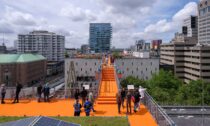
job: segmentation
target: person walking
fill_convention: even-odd
[[[82,106],[79,102],[79,99],[76,99],[76,103],[73,105],[74,109],[74,116],[80,116]]]
[[[142,103],[146,104],[145,103],[144,97],[146,89],[147,88],[144,88],[141,86],[139,86],[139,92],[141,96],[141,98],[140,98]]]
[[[5,104],[4,98],[5,98],[6,93],[6,89],[5,84],[2,84],[1,87],[1,104]]]
[[[79,99],[80,94],[79,89],[76,89],[75,94],[74,93],[75,100]]]
[[[124,108],[125,107],[124,104],[125,98],[126,96],[126,92],[124,88],[123,88],[121,92],[122,107]]]
[[[92,108],[93,112],[96,112],[94,108],[94,100],[95,102],[94,97],[92,92],[89,92],[88,97],[88,98],[92,105]]]
[[[121,111],[122,99],[121,92],[118,92],[116,95],[116,100],[118,107],[118,112],[120,115]]]
[[[132,113],[131,110],[131,98],[132,96],[130,90],[128,90],[126,97],[126,104],[127,110],[127,114],[131,114]]]
[[[134,103],[134,112],[136,113],[138,111],[140,99],[141,96],[138,90],[139,89],[137,89],[134,94],[134,100],[135,98]]]
[[[48,83],[44,86],[43,90],[44,96],[44,100],[45,102],[49,102],[50,100],[49,99],[50,89],[48,85]]]
[[[38,101],[39,102],[41,102],[42,91],[43,89],[42,85],[40,84],[37,88]]]
[[[21,91],[22,87],[23,86],[19,83],[17,83],[16,86],[16,95],[14,100],[13,103],[19,103],[19,95]]]
[[[84,102],[84,105],[86,116],[90,116],[90,112],[92,109],[92,104],[87,97],[85,104]]]
[[[81,93],[82,101],[82,106],[83,106],[87,97],[87,93],[88,94],[84,86],[83,89]]]

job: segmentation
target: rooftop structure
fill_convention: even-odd
[[[42,80],[45,77],[46,73],[46,58],[41,55],[31,54],[0,54],[0,83],[5,83],[7,87],[8,86],[16,86],[14,85],[18,82],[24,85],[30,86],[31,85],[38,81]]]

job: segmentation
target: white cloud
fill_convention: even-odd
[[[36,25],[36,21],[35,19],[31,14],[27,13],[23,13],[14,9],[14,8],[7,6],[6,8],[6,12],[4,16],[6,18],[4,19],[11,23],[16,25],[27,26],[32,26]]]
[[[68,7],[62,8],[60,13],[61,15],[69,18],[73,21],[82,21],[86,20],[90,21],[94,21],[96,20],[96,16],[94,16],[94,15],[91,11],[87,9],[85,10],[79,7],[75,7],[75,6],[70,4]]]
[[[186,4],[183,9],[182,9],[175,14],[172,18],[171,21],[169,21],[166,19],[159,20],[157,23],[148,25],[145,29],[144,32],[149,33],[163,33],[172,31],[176,31],[181,28],[184,19],[189,17],[191,15],[197,15],[197,3],[193,2],[189,2],[191,3]]]

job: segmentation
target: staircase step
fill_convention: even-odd
[[[115,96],[100,96],[97,98],[101,99],[99,98],[111,98],[115,99]]]
[[[96,100],[101,101],[116,101],[116,98],[99,98]]]
[[[99,101],[96,103],[101,104],[117,104],[116,101]]]

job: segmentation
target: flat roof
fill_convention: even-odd
[[[21,63],[30,62],[44,60],[47,59],[41,55],[35,54],[0,54],[0,64],[15,63]]]

